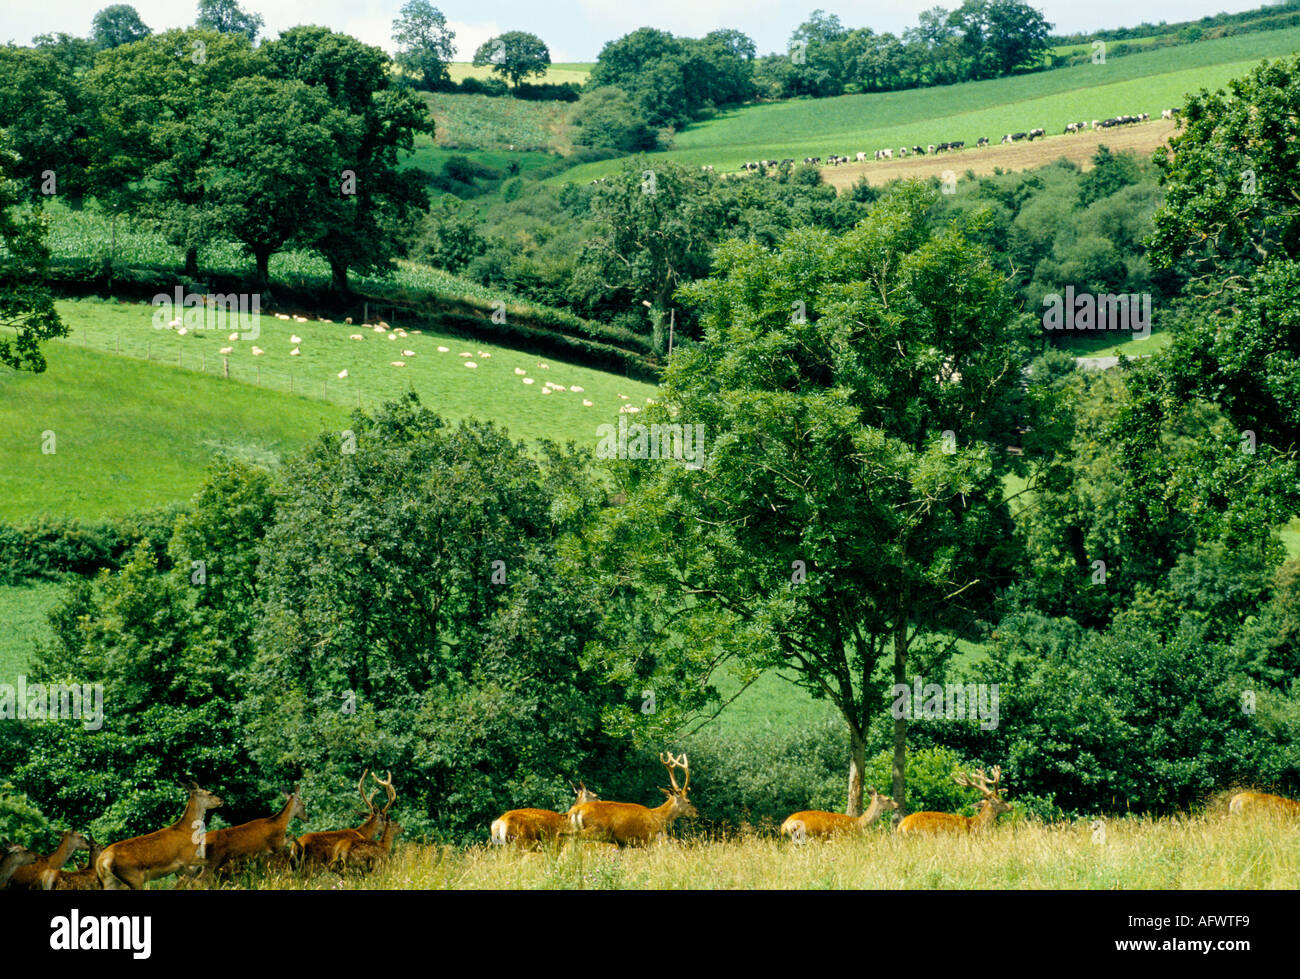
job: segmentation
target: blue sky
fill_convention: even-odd
[[[433,0],[456,31],[460,60],[468,60],[481,42],[505,30],[527,30],[547,41],[554,61],[593,61],[603,43],[644,25],[694,37],[720,27],[734,27],[754,37],[761,53],[785,49],[791,31],[818,7],[837,14],[848,27],[864,26],[896,33],[915,23],[918,12],[938,5],[953,9],[961,0],[892,0],[888,2],[838,2],[834,0],[624,0]],[[1262,0],[1118,0],[1029,0],[1059,32],[1073,32],[1150,22],[1186,20],[1223,11],[1240,11],[1260,6]],[[243,0],[241,7],[262,14],[269,34],[300,24],[323,24],[392,51],[391,26],[403,0]],[[93,15],[111,0],[0,0],[0,42],[28,43],[35,34],[60,31],[87,35]],[[184,26],[193,21],[196,4],[179,0],[138,0],[134,5],[146,24],[155,30]]]

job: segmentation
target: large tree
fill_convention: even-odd
[[[455,54],[454,32],[447,26],[446,16],[426,0],[406,0],[392,26],[392,39],[400,48],[395,60],[400,67],[417,77],[421,86],[431,90],[449,81],[447,65]]]
[[[530,32],[510,31],[485,41],[474,54],[473,63],[476,67],[491,66],[492,71],[507,79],[516,86],[530,75],[544,76],[551,63],[549,50],[543,40]]]
[[[237,80],[202,122],[212,149],[210,160],[198,173],[205,189],[205,204],[222,236],[243,245],[255,260],[255,285],[264,291],[269,285],[269,258],[294,240],[316,240],[326,232],[333,211],[322,204],[336,194],[344,162],[336,137],[349,123],[323,92],[300,81],[256,77]]]
[[[133,6],[126,4],[115,4],[101,10],[95,14],[92,24],[91,38],[99,48],[112,48],[148,37],[151,31],[143,22]]]
[[[701,464],[637,460],[632,444],[613,472],[628,501],[611,520],[607,573],[637,581],[659,600],[663,637],[651,654],[667,664],[707,635],[715,661],[735,656],[753,667],[771,668],[836,706],[849,727],[848,812],[861,812],[868,724],[888,707],[887,688],[936,668],[960,635],[971,635],[1009,571],[1011,529],[1001,476],[1027,457],[1011,455],[1028,344],[1006,281],[959,226],[931,226],[932,194],[912,183],[880,201],[858,227],[839,238],[821,231],[795,230],[774,250],[737,240],[719,247],[712,277],[681,289],[680,297],[701,309],[704,339],[671,359],[657,405],[634,416],[637,422],[702,426],[707,448]],[[893,795],[904,804],[907,717],[895,718]]]
[[[235,34],[243,36],[251,43],[256,40],[257,36],[264,24],[262,15],[244,11],[235,0],[198,0],[198,15],[194,26],[199,29],[209,29],[225,34]]]
[[[16,156],[4,143],[4,132],[0,129],[0,363],[12,368],[43,372],[47,364],[40,348],[41,341],[67,335],[68,331],[58,315],[47,284],[49,253],[45,240],[45,223],[39,211],[23,203],[26,196],[13,176],[17,168]]]
[[[338,111],[339,130],[333,134],[343,170],[337,174],[334,188],[319,202],[322,220],[312,226],[317,232],[302,237],[302,243],[320,252],[330,264],[334,289],[346,291],[349,271],[382,272],[391,268],[408,223],[429,203],[420,173],[400,167],[400,152],[413,150],[415,133],[434,134],[434,123],[423,101],[412,90],[390,86],[389,59],[380,49],[322,27],[294,27],[264,46],[274,75],[307,83],[328,97]]]
[[[207,123],[220,99],[235,80],[265,72],[265,60],[241,33],[225,34],[209,30],[173,30],[102,53],[85,81],[89,100],[89,185],[98,198],[115,212],[138,207],[143,214],[159,222],[172,243],[184,249],[186,275],[197,276],[199,252],[219,231],[208,203],[204,174],[211,157],[213,131]]]

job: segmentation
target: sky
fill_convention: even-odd
[[[939,5],[953,10],[962,0],[905,0],[840,2],[831,0],[561,0],[434,0],[456,35],[459,60],[469,60],[480,43],[507,30],[523,30],[539,35],[549,46],[553,62],[593,61],[604,43],[645,25],[693,37],[721,27],[740,29],[754,39],[760,53],[786,50],[791,32],[817,7],[838,15],[846,27],[870,27],[876,31],[898,33],[916,23],[918,12]],[[1071,33],[1165,21],[1176,22],[1227,11],[1234,12],[1260,7],[1264,0],[1090,0],[1028,0],[1053,26],[1053,33]],[[405,0],[241,0],[242,8],[263,15],[267,35],[301,24],[321,24],[392,52],[391,25]],[[44,33],[88,34],[93,15],[110,0],[0,0],[0,42],[30,43],[31,37]],[[192,24],[197,4],[183,0],[139,0],[132,4],[149,27],[156,31]]]

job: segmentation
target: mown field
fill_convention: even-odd
[[[747,160],[870,152],[877,148],[961,140],[972,146],[981,135],[997,140],[1005,133],[1039,127],[1060,134],[1067,122],[1145,111],[1158,118],[1163,109],[1180,105],[1185,92],[1220,87],[1264,58],[1288,55],[1300,49],[1300,28],[1244,35],[1109,59],[1105,65],[1089,64],[1031,74],[936,88],[753,105],[725,112],[676,134],[673,150],[651,156],[694,165],[714,165],[719,171],[736,170]],[[585,164],[550,180],[588,180],[619,169],[616,161]]]
[[[719,841],[691,839],[620,852],[594,845],[527,854],[481,846],[461,850],[399,844],[389,865],[369,877],[323,873],[308,880],[285,873],[246,872],[225,886],[262,889],[864,889],[1028,889],[1047,888],[1118,889],[1295,888],[1300,880],[1300,821],[1265,817],[1230,818],[1222,801],[1202,816],[1167,819],[1128,818],[1109,820],[1098,830],[1084,822],[1000,824],[983,836],[898,837],[879,824],[863,837],[795,845],[770,837],[744,837]]]
[[[559,84],[572,83],[581,85],[585,83],[593,67],[593,63],[553,63],[544,76],[531,76],[526,80],[530,84]],[[474,78],[481,81],[501,77],[494,73],[491,66],[477,67],[467,62],[453,62],[448,65],[448,72],[452,81],[458,83],[467,78]]]

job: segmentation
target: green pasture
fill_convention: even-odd
[[[870,152],[879,147],[963,140],[971,147],[983,135],[996,142],[1007,132],[1042,126],[1049,134],[1060,133],[1068,122],[1146,111],[1158,119],[1162,109],[1179,106],[1188,91],[1219,88],[1263,59],[1292,54],[1300,49],[1299,28],[1244,35],[1131,55],[1099,65],[1089,64],[1023,75],[936,88],[768,103],[731,110],[677,133],[672,150],[650,156],[692,165],[713,165],[720,171],[737,170],[746,160]],[[579,166],[549,180],[586,181],[618,170],[620,161],[603,161]]]

